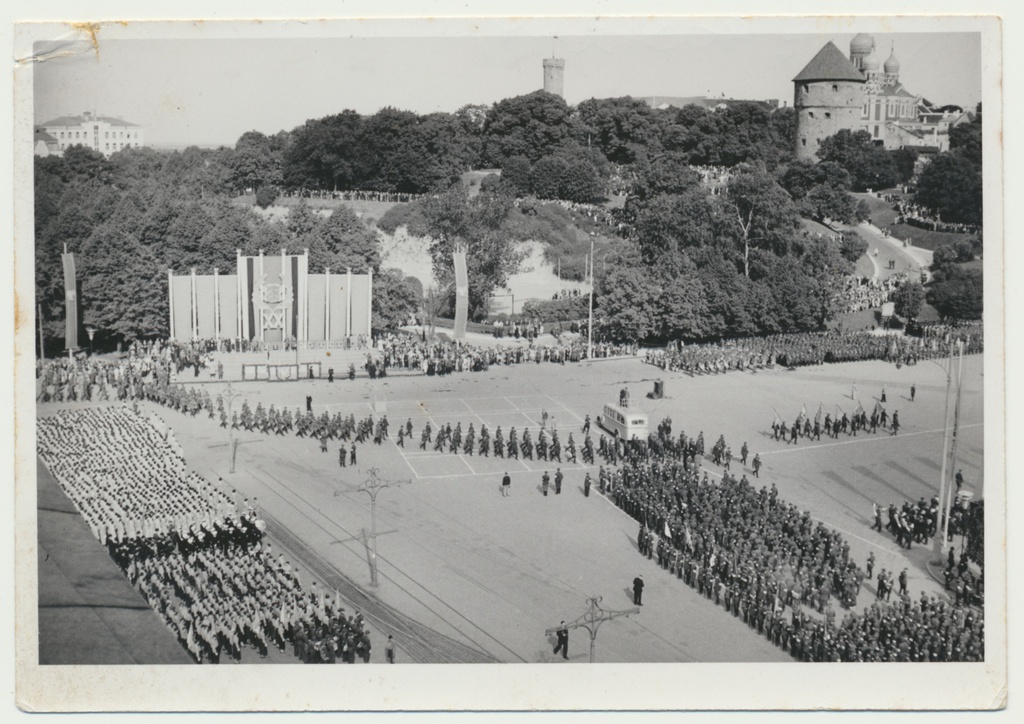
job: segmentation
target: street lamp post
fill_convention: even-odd
[[[230,382],[222,394],[227,401],[227,412],[229,439],[228,443],[230,458],[230,473],[234,473],[236,460],[237,442],[234,436],[234,427],[232,415],[233,400],[242,394],[235,390]]]
[[[376,537],[395,531],[387,531],[383,533],[377,533],[376,526],[376,500],[379,493],[386,488],[410,483],[412,480],[390,481],[379,479],[379,470],[371,467],[368,471],[368,480],[355,492],[362,492],[370,495],[371,505],[371,530],[367,536],[364,528],[360,536],[356,537],[366,545],[368,540],[368,552],[371,582],[371,586],[378,587],[377,556]],[[335,498],[343,491],[335,491]]]
[[[600,606],[602,596],[594,596],[587,599],[588,607],[587,611],[574,621],[570,623],[547,629],[544,634],[549,636],[564,628],[565,630],[580,628],[586,629],[590,637],[590,646],[589,659],[590,663],[595,663],[595,648],[598,629],[603,622],[619,617],[628,616],[639,613],[639,607],[634,607],[626,610],[612,611],[604,609]]]
[[[950,447],[950,473],[956,470],[958,454],[958,433],[962,383],[963,361],[963,342],[958,339],[957,344],[959,361],[958,369],[956,399],[954,404],[952,433]],[[947,489],[946,499],[944,503],[944,509],[946,513],[943,529],[943,541],[948,540],[948,530],[950,514],[949,512],[952,508],[953,488],[951,483]],[[952,362],[952,351],[951,349],[950,366]]]
[[[951,342],[949,350],[949,354],[945,367],[934,360],[930,360],[941,367],[946,373],[946,386],[945,407],[943,421],[943,447],[940,471],[939,505],[936,534],[934,540],[934,561],[939,565],[943,564],[943,554],[947,538],[950,507],[948,499],[951,495],[952,486],[948,484],[947,477],[948,465],[950,454],[950,429],[949,416],[950,406],[949,402],[953,375],[953,346]],[[958,380],[957,402],[953,428],[953,449],[955,453],[958,422],[959,402],[959,386],[960,380]],[[962,343],[958,343],[961,351],[961,374],[962,372]]]
[[[90,326],[85,329],[89,338],[90,344],[90,355],[94,354],[93,353],[93,344],[94,336],[97,330],[94,327]]]

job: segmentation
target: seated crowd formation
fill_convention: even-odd
[[[310,663],[369,660],[370,642],[360,614],[346,615],[339,596],[331,597],[301,587],[299,573],[281,556],[274,558],[253,502],[232,500],[232,495],[188,469],[167,428],[126,406],[61,410],[38,421],[38,450],[40,457],[115,562],[197,662],[239,661],[246,647],[266,656],[271,645],[283,651],[290,644],[298,658]]]

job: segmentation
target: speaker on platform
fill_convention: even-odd
[[[661,399],[664,395],[664,384],[663,380],[659,379],[654,381],[654,387],[651,396],[654,399]]]

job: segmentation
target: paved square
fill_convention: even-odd
[[[594,417],[627,386],[635,406],[647,412],[653,426],[671,416],[674,432],[703,433],[709,448],[721,433],[737,455],[744,440],[764,461],[760,482],[844,534],[858,563],[873,551],[881,568],[911,567],[911,591],[939,589],[923,567],[931,552],[920,545],[907,552],[870,528],[871,503],[930,497],[937,492],[946,373],[935,363],[902,368],[875,362],[692,377],[659,370],[632,359],[573,365],[524,365],[444,377],[390,376],[383,380],[236,384],[252,405],[301,407],[310,393],[316,410],[351,412],[359,419],[386,407],[392,436],[381,445],[358,445],[358,466],[340,469],[335,442],[326,455],[312,439],[244,434],[236,474],[228,474],[224,431],[211,420],[186,418],[158,407],[180,436],[189,464],[211,479],[220,476],[271,513],[331,565],[359,582],[368,583],[366,552],[356,537],[370,525],[369,497],[357,491],[373,466],[383,479],[412,482],[382,491],[375,507],[380,585],[372,594],[434,629],[510,663],[554,660],[543,630],[582,613],[587,596],[601,595],[609,609],[630,607],[629,581],[641,571],[648,582],[642,614],[602,627],[598,648],[599,661],[786,661],[788,656],[635,551],[637,524],[595,491],[584,498],[582,482],[587,470],[596,478],[597,468],[562,462],[565,481],[561,495],[540,495],[540,475],[560,465],[552,461],[504,459],[418,450],[423,423],[467,426],[525,430],[536,440],[544,410],[565,445],[570,431],[580,449],[583,416]],[[870,409],[884,384],[890,411],[900,409],[900,435],[870,434],[789,445],[771,438],[770,425],[776,413],[790,421],[801,411]],[[971,490],[983,494],[982,357],[966,359],[957,457]],[[411,418],[414,435],[399,449],[394,435]],[[507,470],[513,480],[510,497],[500,496],[500,476]],[[646,398],[656,379],[664,379],[666,398]],[[859,604],[867,604],[875,591],[870,583]],[[919,390],[913,404],[907,398],[911,383]],[[584,656],[579,641],[573,644],[575,661]],[[721,473],[713,464],[704,464],[711,478]],[[600,428],[590,430],[596,446]]]

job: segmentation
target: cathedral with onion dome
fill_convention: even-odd
[[[795,144],[797,158],[815,160],[821,141],[843,129],[868,131],[874,143],[887,149],[914,147],[923,152],[939,152],[948,148],[948,127],[969,120],[970,113],[939,113],[933,110],[922,97],[907,90],[900,81],[900,63],[891,43],[887,59],[883,62],[874,38],[866,33],[859,33],[851,40],[848,57],[830,40],[794,79],[794,103],[796,123]]]

